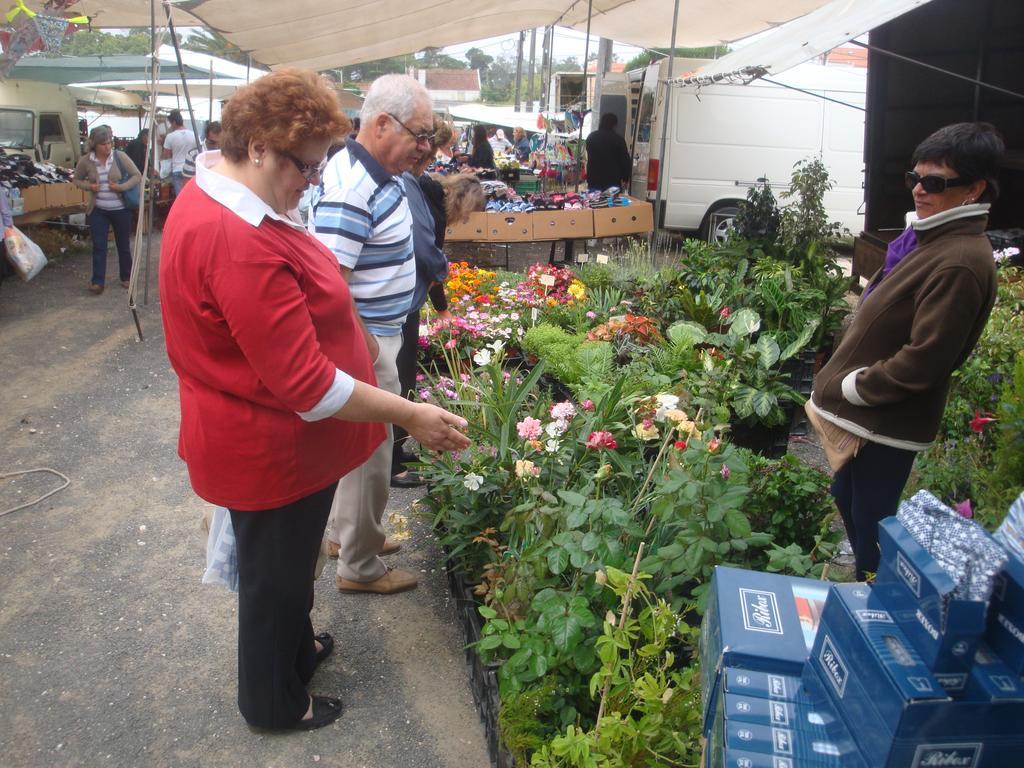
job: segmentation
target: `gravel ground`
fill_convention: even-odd
[[[332,561],[317,583],[313,625],[336,635],[336,652],[313,678],[313,692],[342,696],[347,710],[335,724],[319,731],[284,735],[255,734],[247,728],[236,710],[236,599],[225,590],[200,584],[205,544],[197,522],[205,505],[189,490],[184,464],[176,456],[178,409],[176,380],[165,356],[157,295],[155,243],[148,305],[138,308],[145,341],[138,342],[124,292],[116,283],[99,297],[88,294],[89,258],[81,256],[48,265],[32,283],[7,280],[0,287],[0,474],[48,466],[70,478],[70,485],[42,502],[0,518],[0,764],[6,768],[50,766],[335,766],[347,768],[478,768],[489,765],[483,731],[470,692],[455,613],[440,564],[440,551],[426,524],[411,513],[415,492],[394,492],[389,514],[391,534],[405,541],[393,564],[421,572],[419,589],[390,597],[339,594],[334,586]],[[0,481],[0,512],[23,503],[62,484],[55,475],[37,473]]]

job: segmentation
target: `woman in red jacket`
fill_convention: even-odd
[[[307,233],[295,210],[307,185],[318,182],[328,148],[351,129],[330,86],[312,72],[281,69],[236,92],[223,112],[222,151],[205,152],[196,159],[196,183],[185,186],[166,221],[161,252],[160,293],[168,356],[179,378],[181,417],[179,448],[195,492],[207,502],[229,508],[237,543],[239,575],[239,708],[250,725],[266,728],[311,730],[332,722],[341,713],[340,699],[309,695],[305,689],[317,665],[332,651],[333,639],[326,633],[315,636],[310,622],[315,564],[338,479],[363,462],[385,436],[381,421],[399,424],[424,446],[442,451],[465,447],[469,441],[457,430],[465,421],[443,410],[414,403],[374,387],[372,338],[364,333],[335,256]]]

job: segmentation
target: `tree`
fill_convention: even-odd
[[[247,63],[248,57],[246,53],[215,31],[203,29],[187,37],[181,44],[182,48],[242,64]]]
[[[552,72],[583,72],[582,67],[575,56],[571,56],[556,62],[552,65]]]
[[[718,45],[694,48],[675,48],[675,57],[682,58],[695,58],[712,59],[717,58],[729,52],[729,47],[725,45]],[[655,60],[667,57],[669,53],[669,48],[658,48],[645,51],[628,61],[625,66],[625,70],[629,71],[647,66]]]
[[[104,56],[121,54],[136,55],[150,54],[151,44],[149,32],[133,31],[126,35],[121,35],[95,31],[82,30],[74,33],[70,38],[64,40],[60,50],[55,52],[44,52],[39,55],[48,57],[65,56]]]
[[[346,80],[352,82],[371,82],[384,74],[406,73],[410,67],[416,65],[412,55],[403,55],[397,57],[375,60],[354,65],[344,66]]]
[[[481,81],[489,83],[489,67],[494,62],[494,58],[478,48],[475,47],[470,49],[464,54],[470,69],[475,69],[480,71]]]
[[[424,50],[424,54],[422,58],[419,62],[420,67],[426,69],[436,68],[445,69],[466,69],[466,63],[451,56],[441,53],[441,49],[429,47]]]

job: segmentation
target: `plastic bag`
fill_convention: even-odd
[[[159,178],[166,179],[172,176],[172,160],[169,158],[160,159],[159,170]]]
[[[238,592],[239,580],[237,546],[229,511],[225,507],[216,506],[210,524],[207,542],[207,567],[201,579],[202,583],[224,586],[231,591]]]
[[[22,280],[27,282],[37,275],[46,264],[47,260],[41,248],[16,227],[12,226],[6,229],[4,233],[4,245],[6,246],[7,258]]]

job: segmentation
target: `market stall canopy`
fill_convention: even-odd
[[[66,85],[73,83],[94,83],[124,80],[148,80],[152,70],[151,58],[147,55],[130,55],[121,54],[106,56],[59,57],[25,56],[13,67],[11,78],[57,83]],[[190,79],[209,79],[209,70],[185,65],[185,76]],[[172,48],[171,61],[161,61],[166,77],[180,78]]]
[[[926,4],[932,0],[834,0],[812,13],[788,23],[752,42],[702,67],[692,75],[674,80],[675,84],[687,86],[700,86],[722,81],[745,82],[769,74],[777,74],[825,53],[903,14]]]
[[[244,80],[225,78],[216,78],[212,80],[208,79],[190,79],[186,81],[190,96],[194,99],[198,97],[209,97],[212,89],[213,99],[225,99],[231,96],[237,89],[246,85]],[[99,82],[91,85],[109,89],[149,94],[152,87],[150,80],[115,80]],[[181,79],[177,79],[170,73],[164,72],[164,77],[157,84],[157,93],[164,95],[179,95],[185,97]],[[78,83],[70,84],[79,87],[86,84]]]
[[[321,70],[550,25],[569,27],[585,32],[588,26],[588,3],[564,1],[555,3],[532,0],[511,4],[506,0],[478,0],[468,5],[460,0],[438,0],[418,3],[407,0],[292,0],[288,3],[266,0],[178,0],[172,2],[177,26],[202,25],[216,31],[263,64],[273,67],[291,65]],[[821,7],[828,0],[729,0],[680,0],[676,37],[677,46],[705,46],[734,41],[777,26]],[[669,47],[672,41],[673,0],[593,0],[590,34],[640,46]],[[149,26],[149,3],[136,0],[79,0],[70,9],[91,16],[94,27]],[[44,12],[44,0],[27,0],[27,6]],[[161,6],[157,15],[158,24],[164,19]]]
[[[95,108],[102,111],[125,112],[136,113],[143,104],[142,97],[138,94],[87,85],[81,86],[69,85],[68,89],[72,94],[80,107]]]
[[[538,129],[538,112],[516,112],[512,107],[492,106],[476,103],[471,103],[449,107],[448,112],[455,118],[481,124],[508,127],[520,127],[526,131],[535,133],[543,129]]]

